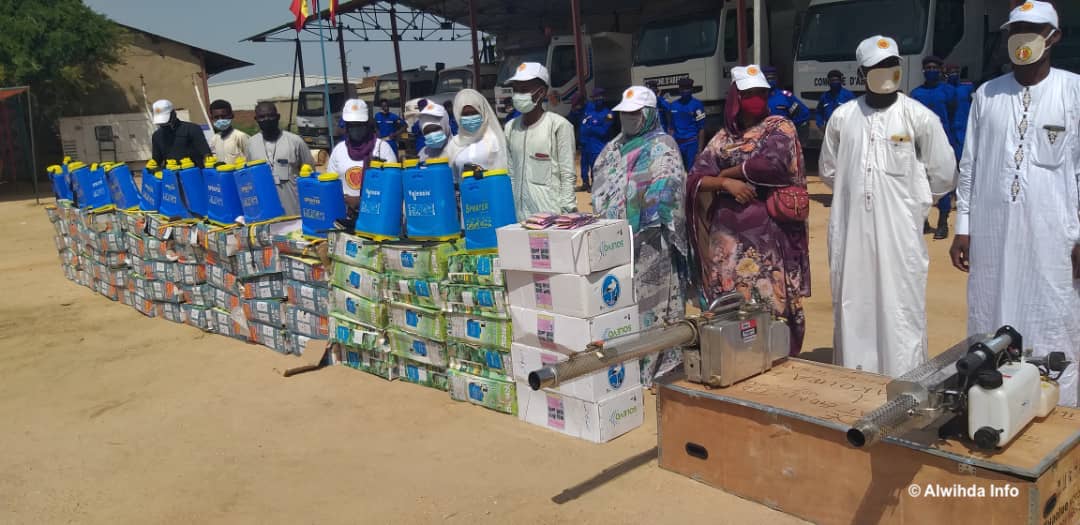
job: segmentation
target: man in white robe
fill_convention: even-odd
[[[1063,351],[1072,363],[1060,379],[1060,405],[1078,406],[1077,369],[1080,365],[1080,193],[1077,182],[1080,174],[1080,76],[1050,67],[1050,50],[1060,39],[1057,13],[1049,3],[1032,1],[1015,8],[1007,24],[1010,57],[1015,70],[980,87],[974,98],[968,125],[968,136],[960,165],[957,232],[951,252],[955,267],[970,272],[968,282],[969,334],[992,333],[1003,325],[1011,325],[1021,333],[1024,345],[1040,357],[1052,351]]]
[[[834,313],[834,360],[839,365],[896,377],[927,360],[925,296],[929,259],[923,235],[923,224],[935,199],[956,187],[956,161],[940,119],[922,104],[897,92],[902,77],[897,43],[891,38],[876,35],[860,43],[856,57],[867,78],[867,94],[836,109],[828,123],[820,159],[820,177],[834,191],[828,233],[830,276]]]

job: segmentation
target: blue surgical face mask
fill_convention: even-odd
[[[924,77],[927,82],[935,82],[939,81],[941,76],[941,71],[924,71]]]
[[[958,74],[950,74],[947,78],[949,84],[953,85],[955,86],[959,84],[960,80],[960,78]]]
[[[842,87],[842,82],[840,81],[830,81],[829,86],[831,91],[838,92]]]
[[[230,128],[231,126],[232,119],[216,119],[213,124],[214,128],[218,131],[224,131]]]
[[[462,116],[459,122],[461,128],[470,133],[475,133],[480,129],[483,123],[483,116],[478,114],[476,115],[470,115]]]
[[[692,94],[692,90],[680,90],[680,94],[681,98],[686,99],[687,99],[691,98]]]
[[[445,146],[447,139],[447,135],[441,130],[428,133],[424,135],[425,143],[425,147],[428,147],[432,149],[440,149]]]

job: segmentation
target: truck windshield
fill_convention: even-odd
[[[644,26],[639,37],[635,57],[635,65],[647,66],[673,63],[695,58],[711,56],[716,50],[718,31],[718,23],[716,19],[706,17],[675,22],[665,21],[649,23]]]
[[[324,93],[321,91],[307,91],[301,92],[297,111],[297,115],[316,117],[325,115],[324,103],[325,97]],[[344,105],[345,98],[343,93],[331,93],[331,113],[339,112]]]
[[[889,36],[897,41],[901,54],[918,54],[923,50],[927,28],[929,0],[851,0],[813,6],[807,10],[798,48],[798,60],[835,62],[842,61],[854,61],[857,45],[864,39],[877,34]]]
[[[536,49],[538,50],[527,51],[508,54],[505,58],[500,66],[497,79],[497,85],[503,85],[515,72],[517,67],[524,62],[537,62],[546,65],[547,53],[547,49]]]
[[[439,74],[439,84],[436,93],[450,93],[459,91],[468,88],[472,88],[472,71],[466,70],[455,70],[451,71],[444,71]]]

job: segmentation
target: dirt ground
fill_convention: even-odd
[[[31,199],[0,202],[0,295],[0,434],[0,523],[405,523],[428,522],[470,523],[639,522],[734,524],[795,524],[803,521],[657,468],[654,399],[647,395],[646,425],[606,445],[594,445],[522,423],[512,417],[450,401],[445,393],[401,382],[390,382],[341,366],[284,380],[278,370],[296,363],[269,350],[143,315],[64,279],[51,239],[52,229],[41,207]],[[936,353],[965,336],[965,278],[948,264],[948,242],[928,238],[932,259],[928,293],[930,346]],[[828,209],[815,202],[811,218],[813,298],[806,302],[808,325],[805,349],[813,357],[828,359],[832,336],[825,233]],[[814,178],[811,193],[828,193]]]

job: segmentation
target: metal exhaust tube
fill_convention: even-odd
[[[906,423],[912,419],[912,412],[918,407],[919,403],[912,395],[900,395],[858,420],[847,432],[846,436],[849,443],[856,448],[870,447],[886,437],[896,435],[908,429]]]

